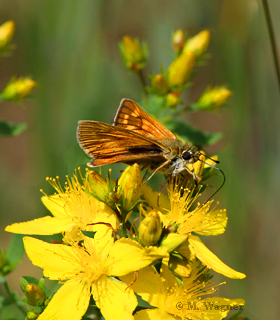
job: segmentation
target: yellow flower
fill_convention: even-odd
[[[211,294],[216,291],[215,286],[209,281],[205,282],[199,279],[203,278],[204,274],[199,271],[200,266],[197,262],[192,264],[192,270],[189,278],[184,278],[181,286],[175,277],[163,262],[160,274],[159,275],[155,268],[150,266],[140,270],[136,281],[130,287],[154,308],[142,310],[135,314],[135,320],[139,320],[146,319],[155,320],[159,319],[164,320],[189,319],[198,320],[213,319],[217,320],[224,319],[232,306],[240,306],[241,311],[245,303],[244,299],[229,299],[218,297],[200,298],[203,296]],[[124,276],[120,279],[128,284],[132,282],[133,278],[132,274]]]
[[[18,101],[22,99],[28,95],[36,85],[35,81],[27,77],[15,78],[14,76],[4,89],[1,94],[1,98],[4,100],[11,101]]]
[[[168,78],[169,86],[173,88],[173,87],[176,88],[181,89],[181,87],[187,83],[191,75],[194,65],[195,60],[195,56],[192,52],[188,52],[182,54],[172,62],[168,69]]]
[[[142,192],[146,201],[149,203],[152,208],[159,210],[160,217],[162,222],[165,227],[173,231],[168,234],[162,241],[160,245],[165,248],[170,252],[174,251],[179,246],[185,244],[194,256],[195,256],[208,267],[230,278],[242,279],[246,275],[236,271],[226,265],[204,245],[200,239],[192,234],[193,232],[197,234],[205,236],[218,235],[222,234],[225,230],[227,223],[227,219],[226,210],[215,210],[215,207],[210,210],[211,200],[201,205],[198,204],[193,210],[192,207],[200,194],[195,195],[193,190],[180,188],[176,185],[171,184],[168,189],[169,201],[165,195],[158,196],[158,192],[153,192],[150,187],[143,185]],[[160,207],[156,206],[159,200]]]
[[[215,110],[221,107],[228,99],[231,95],[231,91],[224,87],[208,87],[199,99],[196,104],[198,109],[206,110],[211,111]]]
[[[133,71],[138,71],[144,68],[145,67],[148,54],[147,49],[145,44],[143,43],[141,48],[139,41],[129,36],[124,36],[121,43],[119,45],[124,62],[127,68]]]
[[[113,278],[125,275],[145,267],[154,261],[167,256],[166,250],[154,247],[142,247],[137,242],[130,239],[123,238],[115,242],[110,233],[97,238],[99,239],[85,237],[83,246],[77,244],[70,246],[59,244],[51,244],[29,237],[24,237],[24,244],[27,255],[34,265],[38,266],[44,269],[44,276],[48,277],[53,280],[58,280],[63,281],[62,287],[57,291],[44,311],[37,320],[62,320],[66,319],[77,320],[81,319],[88,308],[91,294],[97,306],[106,320],[114,320],[133,319],[132,313],[137,305],[137,300],[132,291],[129,287]]]
[[[196,58],[200,57],[207,49],[209,45],[210,39],[210,34],[209,30],[205,30],[203,31],[202,31],[195,36],[187,40],[184,46],[183,51],[184,53],[188,52],[192,52],[195,54]]]
[[[15,25],[14,21],[11,20],[6,22],[0,26],[0,52],[4,50],[10,42],[13,37],[15,29]]]
[[[82,178],[82,185],[79,180],[76,172],[71,179],[68,176],[64,191],[61,186],[58,179],[48,179],[58,193],[51,196],[43,196],[42,200],[45,206],[50,210],[54,217],[49,216],[36,219],[28,222],[16,223],[6,227],[6,231],[15,233],[26,234],[32,234],[49,235],[64,232],[64,241],[70,243],[74,241],[80,241],[84,237],[80,230],[91,231],[100,231],[101,229],[106,233],[111,227],[115,230],[117,230],[119,226],[115,213],[111,208],[104,203],[87,194],[84,190],[91,190],[87,179]]]

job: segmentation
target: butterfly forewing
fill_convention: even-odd
[[[175,135],[169,130],[139,107],[138,104],[131,100],[127,99],[123,99],[118,110],[114,120],[114,126],[121,127],[141,134],[149,137],[164,138],[168,138],[177,139]]]
[[[160,161],[164,160],[163,151],[167,148],[159,142],[151,138],[130,130],[119,127],[112,126],[105,123],[93,121],[80,121],[77,132],[77,136],[80,146],[84,149],[87,154],[93,158],[91,165],[97,166],[119,162],[132,162],[147,161],[152,158],[153,160]]]

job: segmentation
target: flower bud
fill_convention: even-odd
[[[194,53],[196,58],[200,57],[207,49],[209,45],[210,39],[210,34],[209,30],[205,30],[203,31],[202,31],[195,36],[187,40],[185,44],[183,49],[183,53],[189,52],[193,52]]]
[[[176,87],[180,88],[181,87],[187,83],[191,75],[194,65],[195,60],[195,56],[193,52],[188,52],[182,54],[172,62],[172,63],[168,69],[168,78],[169,86],[172,87]]]
[[[40,314],[36,313],[33,311],[28,311],[27,314],[26,318],[24,319],[29,320],[33,320],[38,319],[38,318]]]
[[[184,32],[180,29],[176,31],[175,31],[172,36],[172,42],[173,50],[178,54],[180,54],[183,49],[185,41],[185,36]]]
[[[166,106],[171,108],[175,108],[181,101],[180,96],[179,98],[178,92],[174,92],[167,94],[166,99]]]
[[[154,93],[155,93],[158,95],[164,95],[168,92],[169,88],[168,83],[164,76],[165,75],[159,74],[153,77],[151,81],[151,87]]]
[[[41,306],[43,305],[46,298],[44,291],[37,285],[33,283],[29,283],[31,284],[27,284],[25,288],[25,294],[29,304],[33,306]]]
[[[228,99],[231,95],[231,91],[224,87],[208,87],[205,91],[201,96],[197,102],[197,105],[198,109],[212,111],[217,109],[223,105]]]
[[[186,258],[180,256],[170,255],[169,261],[168,264],[169,269],[175,274],[181,277],[189,277],[192,269]]]
[[[162,231],[161,223],[159,213],[155,210],[151,210],[141,222],[138,229],[139,233],[139,240],[146,246],[150,246],[155,244],[159,239],[161,235]]]
[[[110,186],[109,182],[105,181],[105,180],[98,172],[94,171],[87,170],[86,179],[88,182],[90,187],[90,191],[92,195],[92,196],[101,201],[106,203],[110,206],[114,203],[116,202],[116,198],[115,194]]]
[[[145,44],[142,44],[142,48],[140,45],[139,41],[129,36],[124,36],[121,43],[119,45],[122,55],[125,64],[127,68],[131,70],[138,71],[144,68],[146,63],[147,57],[147,50]]]
[[[14,34],[15,29],[15,25],[14,21],[11,20],[6,22],[0,26],[0,52],[4,51],[11,40]]]
[[[131,166],[128,166],[122,174],[118,181],[118,193],[122,194],[123,200],[123,209],[127,211],[129,211],[135,203],[135,202],[139,200],[140,196],[140,191],[141,187],[142,179],[141,171],[138,164],[135,164]]]
[[[188,235],[184,234],[173,233],[169,233],[161,242],[160,247],[166,248],[169,251],[167,252],[172,252],[188,238]]]
[[[1,94],[1,98],[4,100],[11,101],[18,101],[25,97],[29,94],[36,84],[33,80],[27,77],[16,78],[14,76],[4,89]]]

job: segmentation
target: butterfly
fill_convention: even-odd
[[[78,121],[77,138],[80,146],[92,159],[87,166],[94,167],[121,162],[127,164],[131,164],[138,163],[141,167],[153,172],[145,182],[147,182],[155,173],[160,172],[164,174],[171,174],[175,176],[183,171],[189,172],[193,177],[195,182],[199,179],[194,172],[189,169],[188,165],[197,162],[201,154],[199,150],[189,142],[185,143],[180,140],[169,130],[151,116],[141,109],[137,103],[128,99],[123,99],[116,114],[113,125],[108,124],[96,121]]]

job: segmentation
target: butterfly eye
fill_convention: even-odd
[[[185,160],[189,160],[193,157],[192,153],[188,152],[190,151],[186,151],[182,153],[182,158]]]

